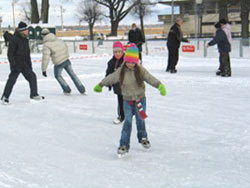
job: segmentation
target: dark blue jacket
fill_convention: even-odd
[[[231,51],[231,47],[226,35],[224,31],[221,28],[217,30],[216,33],[215,38],[214,36],[213,40],[212,40],[207,44],[210,46],[217,44],[219,52],[221,53],[222,52],[229,52]]]
[[[170,29],[167,40],[167,46],[172,47],[178,48],[180,47],[180,43],[183,42],[187,42],[189,41],[185,38],[183,38],[183,35],[180,27],[176,22]]]
[[[24,36],[18,31],[16,31],[13,37],[10,39],[9,43],[8,52],[7,54],[11,69],[11,70],[15,69],[19,70],[26,69],[32,69],[32,66],[30,54],[29,42],[27,38]]]
[[[117,67],[120,67],[123,62],[123,58],[124,56],[118,60],[113,56],[111,60],[108,63],[107,69],[106,72],[106,76],[107,76],[112,73],[117,69],[119,68]],[[121,93],[120,83],[115,83],[117,84],[112,85],[114,93],[119,95],[123,95]]]

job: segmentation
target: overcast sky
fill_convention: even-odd
[[[75,13],[76,13],[76,7],[80,0],[72,0],[68,2],[64,0],[50,0],[49,24],[54,25],[61,25],[60,6],[61,4],[65,10],[63,14],[64,25],[78,25],[78,20]],[[2,18],[2,27],[7,27],[8,25],[13,26],[13,21],[12,0],[0,0],[0,15]],[[150,16],[145,18],[145,23],[148,24],[156,24],[161,23],[163,22],[158,22],[158,18],[157,15],[160,14],[164,14],[168,12],[171,12],[171,8],[165,5],[157,4],[154,8],[155,12]],[[22,4],[26,2],[30,2],[30,0],[18,0],[14,7],[15,7],[15,18],[16,26],[18,22],[22,20],[21,13],[21,4]],[[125,19],[120,22],[120,24],[131,24],[132,22],[139,23],[139,20],[131,17],[132,16],[127,16]],[[102,21],[102,23],[96,23],[99,24],[110,24],[109,19],[105,19],[107,20]],[[38,0],[38,3],[41,3],[41,0]],[[88,25],[85,23],[81,23],[86,25]]]

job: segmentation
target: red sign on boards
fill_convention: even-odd
[[[88,46],[83,44],[80,44],[79,47],[80,50],[87,50],[88,48]]]
[[[195,46],[193,45],[183,45],[182,48],[182,52],[195,52]]]

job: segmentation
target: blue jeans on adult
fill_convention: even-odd
[[[74,72],[72,68],[70,60],[66,60],[66,61],[59,65],[54,66],[54,73],[55,77],[61,86],[64,92],[66,93],[70,93],[71,91],[71,90],[69,86],[66,82],[62,76],[62,71],[64,68],[69,75],[77,88],[80,93],[84,93],[85,92],[85,88],[77,76]]]
[[[125,120],[123,126],[121,134],[120,145],[121,146],[127,146],[128,149],[130,144],[130,139],[132,128],[132,118],[134,114],[135,116],[136,120],[137,132],[137,137],[139,142],[142,138],[147,138],[147,134],[145,126],[145,120],[143,120],[139,113],[137,108],[135,104],[133,105],[129,104],[129,101],[125,101],[124,99],[123,104],[124,112],[125,116]],[[141,99],[141,103],[145,112],[146,112],[146,98],[142,98],[144,99]]]

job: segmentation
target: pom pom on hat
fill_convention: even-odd
[[[21,21],[22,22],[19,22],[18,26],[18,30],[21,31],[27,30],[28,28],[27,29],[27,24]]]
[[[125,52],[124,61],[125,62],[131,62],[137,64],[138,64],[139,60],[139,51],[135,43],[131,43],[130,45]]]
[[[121,42],[119,41],[117,41],[113,43],[113,51],[117,50],[115,49],[119,49],[123,51],[124,51],[124,48]]]

